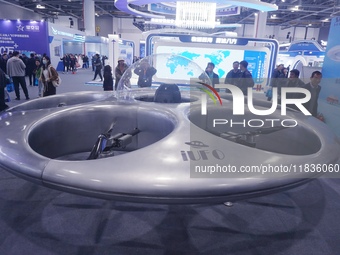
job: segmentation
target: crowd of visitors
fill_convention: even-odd
[[[0,57],[0,111],[8,107],[5,102],[6,94],[5,88],[7,83],[13,83],[14,90],[16,96],[15,100],[21,100],[20,89],[28,101],[30,98],[27,86],[38,86],[38,96],[47,96],[56,94],[56,86],[51,82],[58,79],[58,75],[57,68],[52,65],[49,57],[44,54],[40,56],[34,53],[30,53],[29,57],[16,51],[7,53],[5,51]],[[279,104],[281,97],[281,91],[283,87],[295,87],[307,89],[311,94],[311,99],[303,105],[310,111],[313,116],[317,117],[318,113],[318,99],[321,88],[320,84],[322,76],[322,73],[318,71],[313,72],[307,85],[299,78],[300,72],[296,69],[290,70],[282,64],[278,64],[273,71],[267,96],[268,101],[272,100],[272,88],[277,88],[277,93]],[[108,57],[97,54],[91,55],[91,65],[94,73],[93,82],[99,77],[105,91],[116,90],[123,76],[127,79],[123,80],[124,86],[130,87],[130,79],[133,73],[124,76],[124,73],[129,70],[124,58],[119,57],[117,65],[114,69],[109,65],[104,64]],[[244,60],[233,62],[231,70],[226,75],[223,82],[238,87],[246,96],[248,92],[248,88],[253,88],[254,84],[254,80],[251,73],[248,69],[248,62]],[[76,74],[78,68],[82,68],[86,69],[90,68],[90,59],[87,55],[81,54],[64,54],[60,59],[62,62],[62,73],[68,74],[69,73]],[[151,87],[153,75],[158,71],[145,60],[144,60],[139,62],[134,71],[138,78],[138,87]],[[199,79],[209,78],[213,87],[220,82],[220,78],[218,74],[214,72],[215,64],[210,61],[206,67],[204,77],[202,73]],[[297,93],[289,93],[286,98],[298,98],[302,96]],[[135,56],[132,62],[136,62],[140,59]]]

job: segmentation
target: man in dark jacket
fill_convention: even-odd
[[[0,58],[0,67],[7,75],[7,69],[6,65],[7,65],[8,56],[5,52]]]
[[[286,81],[287,82],[285,78],[286,78],[284,71],[283,73],[284,67],[284,65],[283,64],[279,64],[276,69],[275,68],[272,74],[270,85],[272,88],[276,87],[278,92],[279,97],[281,94],[281,87],[285,85]],[[269,101],[271,100],[271,96],[268,100]]]
[[[242,91],[244,95],[247,95],[248,91],[248,88],[253,88],[254,84],[254,79],[253,81],[252,74],[248,71],[247,66],[248,68],[248,62],[244,60],[240,62],[240,68],[241,72],[240,77],[237,83],[236,84]]]
[[[102,65],[101,60],[99,54],[95,54],[94,67],[95,65],[95,72],[93,80],[93,82],[96,78],[98,74],[101,79],[101,81],[103,81],[103,77],[101,72],[102,68]]]
[[[232,69],[227,73],[224,84],[229,84],[236,85],[237,82],[240,77],[241,73],[240,69],[239,68],[239,63],[238,61],[234,61],[233,64],[233,69]]]
[[[307,110],[313,115],[311,116],[317,117],[318,101],[319,94],[321,90],[321,86],[318,85],[320,84],[322,77],[322,73],[319,71],[314,71],[311,76],[310,81],[309,83],[305,84],[304,88],[310,91],[311,95],[311,99],[306,103],[304,105]]]
[[[0,68],[0,111],[2,111],[8,108],[8,106],[5,102],[5,90],[7,83],[7,79],[6,79],[4,71]]]
[[[30,57],[27,61],[26,70],[26,72],[29,77],[29,82],[30,86],[34,86],[33,85],[35,81],[35,73],[33,72],[36,67],[35,60],[35,56],[33,52],[32,54],[31,52]]]
[[[286,87],[291,87],[304,88],[305,86],[304,82],[300,79],[299,78],[300,71],[296,69],[292,69],[290,72],[289,76],[288,81],[285,86]],[[301,95],[297,93],[287,93],[286,99],[287,98],[301,98]]]
[[[289,77],[287,83],[282,87],[299,88],[304,88],[305,86],[304,82],[300,79],[299,78],[300,71],[296,69],[292,69],[289,74]],[[300,93],[299,93],[290,92],[286,94],[286,99],[298,99],[304,97],[304,95]],[[295,104],[289,104],[288,106],[296,110],[300,110],[299,109]]]
[[[219,84],[219,75],[214,72],[213,71],[214,67],[215,69],[215,64],[211,62],[210,61],[207,65],[207,66],[205,70],[206,75],[210,78],[211,83],[214,88],[216,84]],[[204,80],[204,74],[203,74],[199,76],[200,81],[201,80]]]

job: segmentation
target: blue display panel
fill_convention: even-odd
[[[120,40],[119,43],[119,57],[123,57],[124,58],[127,65],[129,66],[133,63],[134,49],[134,43],[133,41],[125,40]]]
[[[268,53],[269,52],[261,51],[255,51],[245,50],[243,59],[247,61],[248,63],[248,69],[252,74],[253,78],[256,83],[261,83],[264,81],[264,77],[266,77],[268,72],[265,65],[267,59]]]
[[[18,51],[22,53],[29,53],[34,52],[42,55],[44,53],[49,54],[49,45],[47,33],[47,29],[46,22],[42,21],[16,20],[0,20],[0,53]]]
[[[140,43],[140,52],[139,56],[140,58],[144,58],[146,56],[145,53],[145,43]]]
[[[243,38],[231,38],[207,36],[199,36],[181,35],[168,34],[164,35],[150,35],[147,40],[147,55],[164,53],[182,56],[191,60],[198,64],[204,71],[208,62],[212,62],[216,65],[214,71],[219,75],[220,79],[224,79],[226,75],[232,68],[232,62],[246,60],[248,63],[248,69],[252,74],[255,83],[265,86],[268,78],[271,76],[271,71],[274,67],[278,46],[277,41],[273,40],[266,40]],[[166,68],[161,66],[156,67],[159,73]]]

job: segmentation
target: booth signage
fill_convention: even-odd
[[[26,53],[35,52],[41,54],[45,53],[49,54],[48,47],[48,40],[46,22],[42,21],[16,20],[0,20],[0,53],[2,54],[6,52],[17,51],[22,53]]]
[[[248,43],[248,39],[244,38],[238,38],[218,37],[200,36],[196,36],[180,35],[179,38],[180,41],[186,43],[184,42],[203,43],[221,44],[236,45],[247,45]]]

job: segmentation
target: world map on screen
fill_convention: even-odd
[[[185,58],[174,58],[174,61],[168,61],[166,65],[170,70],[171,74],[179,75],[184,73],[190,76],[195,77],[199,75],[192,71],[188,65],[189,62],[184,59],[188,59],[192,61],[200,67],[204,71],[207,65],[207,63],[211,62],[215,64],[214,72],[218,74],[220,78],[225,78],[226,74],[232,69],[232,63],[237,60],[239,61],[243,59],[243,51],[233,51],[221,49],[209,48],[195,48],[191,47],[189,48],[180,47],[158,46],[157,49],[157,53],[167,53],[177,55]]]
[[[183,57],[173,61],[163,62],[163,64],[158,67],[161,74],[164,70],[164,77],[168,76],[171,79],[178,79],[178,77],[185,77],[198,78],[201,73],[206,69],[208,63],[211,62],[215,64],[215,68],[213,71],[218,74],[220,80],[223,83],[227,74],[233,67],[233,62],[245,60],[248,62],[248,69],[252,75],[255,82],[265,84],[267,79],[265,79],[268,75],[269,55],[269,51],[267,47],[257,48],[250,48],[246,49],[236,48],[227,48],[225,49],[211,45],[211,47],[201,47],[177,45],[165,45],[158,43],[154,48],[154,54],[164,54],[175,55]],[[200,67],[200,74],[198,74],[192,70],[192,68],[188,65],[187,61],[182,59],[190,60]]]
[[[193,71],[187,68],[188,63],[185,59],[188,59],[189,59],[197,64],[204,70],[208,62],[211,62],[215,64],[214,72],[218,74],[220,77],[224,77],[229,70],[225,70],[224,66],[226,65],[226,58],[230,55],[230,51],[226,50],[218,50],[211,53],[199,54],[188,51],[179,52],[176,54],[185,58],[175,58],[174,61],[168,61],[166,66],[170,68],[171,75],[180,71],[176,70],[179,68],[187,71],[187,75],[191,76],[195,75]]]

